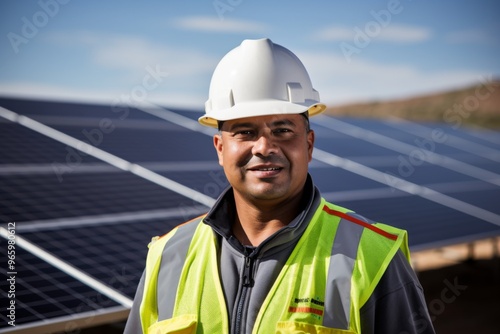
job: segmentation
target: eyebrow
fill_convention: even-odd
[[[288,119],[282,119],[284,120],[279,120],[272,123],[271,124],[271,125],[276,127],[278,126],[282,126],[286,125],[287,126],[296,127],[296,124]]]
[[[255,127],[255,123],[249,122],[243,122],[241,123],[236,123],[232,125],[231,126],[231,127],[227,130],[232,132],[241,128],[250,128]],[[272,127],[287,126],[296,127],[295,123],[288,119],[281,119],[283,120],[278,120],[271,123],[270,126]]]
[[[230,126],[230,129],[229,127],[228,131],[233,132],[241,128],[250,128],[254,126],[254,124],[249,122],[245,122],[247,123],[236,123]]]

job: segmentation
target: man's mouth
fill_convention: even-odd
[[[283,168],[275,167],[272,167],[268,168],[252,168],[249,170],[258,171],[274,171],[282,169]]]
[[[283,167],[275,167],[277,166],[271,167],[260,166],[257,166],[249,168],[247,170],[258,178],[265,179],[269,178],[273,178],[279,175],[283,169]]]

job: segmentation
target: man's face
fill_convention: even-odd
[[[285,202],[301,193],[307,176],[308,164],[312,158],[312,154],[314,142],[314,131],[307,132],[306,119],[299,114],[291,115],[275,115],[251,117],[227,121],[222,125],[221,133],[214,136],[214,145],[218,154],[219,164],[223,167],[229,182],[233,187],[235,196],[252,202],[271,205]]]

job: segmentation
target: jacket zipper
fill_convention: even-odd
[[[236,334],[241,334],[241,328],[243,313],[244,306],[246,302],[248,290],[249,290],[254,286],[253,271],[254,259],[250,257],[246,256],[243,270],[242,285],[242,289],[239,300],[237,305],[235,327],[233,333]]]

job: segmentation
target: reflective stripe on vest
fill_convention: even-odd
[[[351,279],[361,235],[363,231],[363,226],[354,224],[343,218],[342,217],[337,228],[331,254],[327,279],[326,296],[332,296],[325,299],[325,313],[323,321],[325,327],[344,329],[349,329],[350,312],[351,302],[350,304]]]
[[[359,311],[369,297],[395,253],[400,247],[408,257],[405,232],[382,224],[371,224],[342,208],[326,203],[323,198],[321,203],[263,302],[254,325],[253,333],[285,332],[300,329],[306,332],[317,332],[333,328],[342,329],[347,333],[357,333],[360,329]],[[153,329],[169,330],[185,328],[187,333],[196,332],[213,333],[228,333],[228,317],[217,265],[216,239],[211,228],[199,220],[173,230],[150,247],[147,263],[145,289],[141,306],[141,318],[144,334]],[[168,292],[157,290],[158,281],[165,282],[172,291]],[[161,298],[161,307],[173,311],[162,311],[162,315],[158,318],[158,304]],[[177,247],[169,248],[169,244],[176,244],[188,250],[179,252]],[[168,258],[177,260],[177,265],[173,265]],[[161,271],[160,264],[169,268]],[[170,278],[166,279],[167,271]]]
[[[171,282],[179,282],[184,265],[187,253],[197,226],[202,219],[198,218],[193,221],[189,224],[185,224],[178,227],[175,234],[164,247],[162,252],[161,263],[158,275],[162,279],[157,282],[157,303],[162,306],[158,311],[158,319],[164,319],[173,318],[177,288],[172,288]]]

